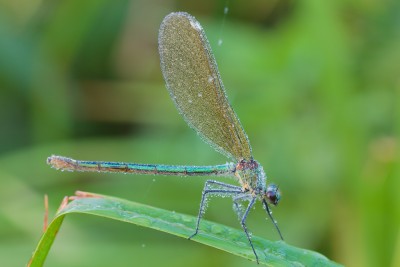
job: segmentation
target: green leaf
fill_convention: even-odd
[[[60,210],[48,227],[42,237],[33,254],[30,264],[31,267],[38,266],[42,266],[65,216],[71,213],[78,213],[95,215],[130,223],[150,228],[186,238],[193,234],[196,221],[196,217],[185,215],[109,196],[86,193],[81,193],[77,197],[73,197],[74,200]],[[253,235],[252,240],[259,257],[260,264],[264,264],[270,266],[341,266],[329,260],[319,253],[291,246],[282,241],[272,242]],[[255,261],[255,257],[251,249],[243,231],[208,221],[202,220],[199,234],[191,240],[223,250],[230,253],[250,260]]]

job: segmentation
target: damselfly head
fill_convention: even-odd
[[[278,190],[278,186],[274,184],[269,184],[267,187],[267,188],[264,193],[264,199],[269,203],[275,206],[278,204],[281,196],[280,195],[280,191]]]

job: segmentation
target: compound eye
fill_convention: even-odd
[[[273,205],[277,205],[279,202],[280,198],[280,194],[276,185],[269,185],[265,194],[265,196],[269,203]]]

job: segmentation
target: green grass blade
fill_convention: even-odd
[[[72,201],[59,212],[53,220],[43,235],[31,259],[31,267],[38,266],[42,266],[65,216],[71,213],[79,213],[95,215],[126,222],[161,231],[185,238],[189,236],[193,233],[195,224],[197,218],[192,216],[177,213],[117,198],[101,195],[94,195],[97,197],[90,197],[78,198]],[[341,266],[329,260],[319,253],[291,246],[282,241],[272,242],[253,235],[252,240],[259,257],[260,264],[264,264],[270,266]],[[220,249],[232,254],[254,261],[255,257],[242,230],[232,228],[219,224],[202,220],[200,233],[192,240],[200,243]]]
[[[29,267],[38,266],[43,266],[43,265],[51,247],[55,239],[56,235],[60,228],[64,219],[65,215],[57,215],[52,221],[41,238],[28,264]]]

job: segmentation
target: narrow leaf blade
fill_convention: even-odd
[[[117,198],[101,195],[90,195],[96,197],[79,198],[75,199],[62,209],[51,223],[41,239],[33,255],[31,262],[31,266],[42,266],[50,248],[65,216],[71,213],[79,213],[95,215],[134,224],[168,233],[185,238],[189,237],[193,233],[196,220],[196,217],[181,214]],[[325,257],[319,253],[291,246],[282,241],[269,241],[253,235],[252,240],[259,257],[260,264],[264,264],[270,266],[340,266]],[[220,249],[232,254],[254,261],[255,259],[254,255],[243,232],[239,229],[232,228],[219,224],[202,220],[200,233],[192,240],[200,243]]]

